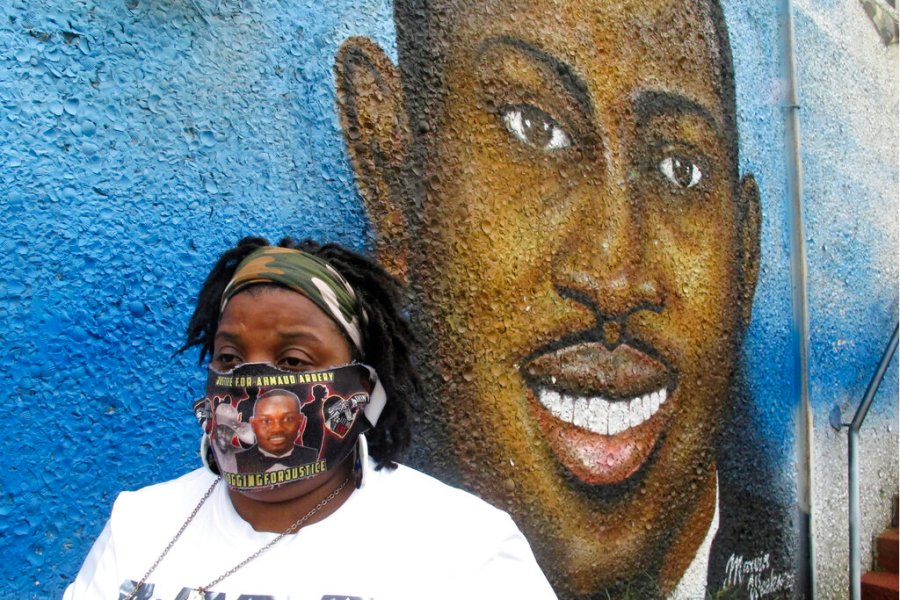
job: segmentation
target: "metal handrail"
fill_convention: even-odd
[[[831,426],[839,431],[846,426],[848,430],[848,476],[850,557],[849,555],[850,600],[859,600],[861,595],[861,578],[859,562],[859,520],[860,522],[858,467],[858,452],[859,430],[868,412],[874,397],[884,377],[885,372],[897,349],[898,343],[898,325],[897,324],[885,349],[879,364],[850,423],[842,422],[840,407],[835,405],[830,412],[829,419]]]

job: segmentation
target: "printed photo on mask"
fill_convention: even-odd
[[[202,428],[216,468],[233,489],[252,489],[276,486],[309,478],[341,463],[351,452],[359,435],[372,427],[377,420],[379,402],[372,403],[373,390],[378,390],[377,377],[368,366],[353,364],[320,372],[300,373],[282,370],[267,364],[246,364],[226,373],[209,368],[205,397],[195,402],[194,411]]]

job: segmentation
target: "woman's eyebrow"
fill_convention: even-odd
[[[230,332],[226,330],[225,331],[221,330],[217,330],[214,340],[218,341],[222,341],[234,343],[241,341],[240,335]]]
[[[307,330],[280,330],[275,333],[280,339],[289,341],[300,340],[304,340],[319,341],[320,337]],[[235,343],[242,341],[243,337],[239,334],[225,330],[218,330],[214,339]]]
[[[477,57],[481,58],[484,54],[496,47],[506,47],[523,54],[528,58],[542,66],[557,79],[571,96],[586,117],[593,117],[593,105],[588,87],[584,81],[573,69],[569,64],[561,60],[535,45],[522,39],[509,36],[492,36],[483,41],[477,52]]]
[[[308,330],[302,329],[304,330],[281,330],[277,331],[278,338],[283,341],[307,341],[320,342],[320,337]]]

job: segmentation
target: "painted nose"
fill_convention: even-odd
[[[643,221],[641,211],[632,204],[625,183],[614,183],[581,192],[587,197],[582,208],[571,221],[565,239],[557,248],[554,258],[554,284],[560,296],[573,300],[589,308],[603,321],[616,320],[621,321],[636,310],[647,309],[658,312],[662,307],[664,299],[652,251],[653,237]]]

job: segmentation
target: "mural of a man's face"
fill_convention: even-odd
[[[257,402],[254,415],[250,421],[260,448],[271,454],[278,456],[284,455],[292,450],[300,429],[301,419],[297,402],[294,398],[284,395],[264,397]]]
[[[635,1],[547,2],[452,3],[418,30],[398,8],[399,70],[368,40],[348,39],[338,58],[338,91],[345,131],[361,191],[378,234],[378,251],[385,264],[410,282],[437,355],[442,409],[461,469],[473,489],[510,511],[527,533],[545,570],[563,596],[584,596],[649,576],[664,593],[676,585],[707,531],[716,501],[715,434],[728,402],[758,269],[759,198],[752,176],[739,180],[736,166],[736,133],[723,75],[731,58],[721,56],[716,19],[707,4]],[[429,31],[434,59],[412,66],[417,32]]]

